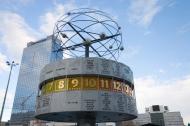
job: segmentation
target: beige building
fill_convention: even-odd
[[[146,112],[142,114],[138,114],[138,118],[132,121],[128,121],[116,123],[116,126],[139,126],[147,124],[154,124],[160,126],[184,126],[183,118],[182,117],[180,113],[181,112],[170,112],[168,108],[168,106],[158,105],[154,105],[145,109]]]
[[[0,122],[0,126],[7,126],[5,124],[7,123],[5,122]]]

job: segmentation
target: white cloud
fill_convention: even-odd
[[[180,68],[183,64],[180,62],[172,62],[174,63],[170,63],[169,65],[174,68]]]
[[[6,60],[7,60],[6,56],[1,53],[0,54],[0,73],[3,71],[7,71],[8,70],[8,66],[6,64]]]
[[[151,33],[151,31],[145,31],[144,34],[144,36],[150,35]]]
[[[76,7],[75,3],[73,2],[75,1],[70,1],[69,3],[63,4],[56,3],[56,2],[54,3],[55,5],[54,9],[45,13],[45,14],[40,17],[41,22],[40,31],[46,34],[47,35],[51,35],[53,33],[53,29],[55,24],[57,20],[67,12],[70,10],[75,9]]]
[[[6,53],[10,56],[8,57],[14,58],[14,60],[20,61],[20,58],[24,47],[26,47],[26,43],[32,41],[36,40],[36,38],[38,35],[38,33],[31,28],[25,21],[24,18],[19,15],[15,13],[4,11],[0,11],[0,21],[1,19],[0,27],[0,31],[1,37],[0,35],[0,40],[5,47],[7,52]]]
[[[20,3],[24,5],[28,5],[30,3],[34,1],[35,0],[19,0]],[[14,1],[18,2],[18,0],[16,0]]]
[[[0,28],[0,39],[1,45],[5,46],[6,50],[7,51],[3,53],[9,57],[9,59],[15,58],[12,60],[20,61],[20,60],[22,53],[24,47],[26,47],[26,44],[31,41],[36,41],[41,35],[42,37],[42,33],[45,33],[45,35],[49,35],[53,33],[53,28],[55,23],[59,17],[69,10],[76,8],[74,2],[72,1],[68,2],[70,3],[62,4],[55,3],[54,2],[55,6],[53,10],[46,13],[40,17],[41,22],[40,31],[40,32],[35,30],[29,26],[26,22],[23,17],[16,13],[5,11],[0,11],[0,21],[1,19]],[[28,2],[32,2],[29,0],[28,0]]]
[[[167,72],[163,69],[159,69],[159,73],[164,74]]]
[[[15,4],[19,4],[26,5],[34,1],[35,0],[9,0],[3,1],[5,0],[0,0],[1,3],[10,5],[13,4],[11,5]]]
[[[136,23],[143,26],[148,26],[152,21],[156,14],[161,10],[161,6],[159,6],[158,1],[159,0],[132,0],[130,6],[129,5],[129,10],[128,14],[129,22],[134,23]]]
[[[153,105],[158,104],[162,105],[166,105],[169,107],[170,111],[180,111],[184,119],[184,122],[187,123],[190,119],[189,115],[190,111],[189,107],[190,105],[189,99],[190,93],[189,91],[190,87],[190,75],[184,77],[167,81],[162,81],[156,78],[151,76],[147,76],[135,79],[136,91],[137,103],[138,109],[140,113],[144,113],[144,108]]]
[[[178,29],[178,33],[180,33],[181,34],[190,32],[190,22],[184,24]]]
[[[176,5],[176,1],[174,0],[168,0],[167,2],[166,0],[166,4],[168,7],[172,7]]]
[[[19,11],[21,7],[23,10],[23,7],[25,7],[32,4],[35,0],[0,0],[1,6],[2,7],[1,10],[3,10],[4,8],[4,10]]]

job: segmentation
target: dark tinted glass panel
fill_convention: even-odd
[[[160,111],[159,105],[156,105],[152,106],[153,110],[154,111]]]
[[[165,108],[163,109],[168,110],[168,107],[166,106],[163,107]]]

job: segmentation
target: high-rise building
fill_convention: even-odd
[[[19,74],[18,79],[15,96],[13,106],[10,123],[27,123],[33,118],[35,111],[36,97],[38,93],[38,89],[40,73],[41,69],[47,64],[54,61],[55,60],[62,59],[62,52],[58,52],[58,53],[54,51],[60,47],[60,43],[58,40],[54,41],[52,41],[52,36],[48,36],[47,38],[40,40],[36,42],[32,42],[28,43],[26,48],[24,48]]]

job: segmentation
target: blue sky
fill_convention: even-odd
[[[0,106],[2,105],[2,101],[7,81],[9,68],[5,64],[5,60],[14,60],[20,63],[23,48],[26,47],[26,43],[30,41],[34,41],[52,34],[52,29],[56,20],[66,12],[75,8],[88,7],[98,9],[109,13],[118,23],[122,27],[123,41],[125,50],[120,57],[120,61],[130,66],[134,73],[138,109],[140,113],[144,112],[144,108],[154,104],[159,104],[168,105],[171,111],[180,111],[186,124],[190,119],[189,99],[190,93],[188,89],[190,89],[190,27],[190,7],[189,9],[190,1],[186,0],[117,0],[113,1],[107,0],[96,1],[88,0],[26,0],[0,0],[0,77],[1,81],[0,88]],[[3,118],[3,120],[9,119],[17,80],[19,67],[13,69],[14,70],[10,85],[6,107],[6,113]]]

